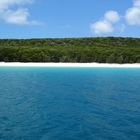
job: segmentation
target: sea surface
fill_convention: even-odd
[[[110,68],[32,68],[4,67],[0,69],[0,140],[140,140],[140,69],[114,68],[116,69]]]

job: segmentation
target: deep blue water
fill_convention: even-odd
[[[140,140],[140,69],[130,69],[86,68],[0,68],[0,140]]]

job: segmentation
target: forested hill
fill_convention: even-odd
[[[140,63],[140,38],[123,38],[107,37],[105,38],[78,38],[56,39],[0,39],[0,61],[9,62],[79,62],[84,63],[89,62],[110,63]]]

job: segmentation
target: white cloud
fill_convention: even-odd
[[[133,7],[129,8],[126,12],[125,18],[128,24],[133,25],[140,25],[140,0],[134,0],[133,3]]]
[[[95,34],[100,35],[104,34],[113,33],[115,31],[120,31],[121,34],[127,27],[127,24],[130,25],[140,26],[140,0],[132,0],[133,4],[131,8],[127,9],[126,10],[124,15],[120,16],[117,11],[115,11],[111,10],[105,13],[102,19],[102,20],[97,21],[92,24],[91,25],[91,31]],[[127,23],[128,24],[123,23],[124,21],[125,19]]]
[[[119,16],[118,12],[114,11],[109,11],[105,13],[105,20],[109,21],[110,22],[115,23],[119,21],[120,20],[120,16]]]
[[[92,24],[91,25],[91,31],[92,29],[93,33],[98,34],[102,34],[114,32],[112,31],[114,30],[112,25],[110,23],[106,21],[98,21]]]
[[[96,22],[92,24],[91,25],[91,31],[95,34],[101,35],[102,34],[112,33],[113,32],[115,27],[114,27],[116,23],[120,20],[120,18],[119,14],[115,11],[109,11],[107,12],[106,12],[103,19]]]
[[[15,11],[8,10],[8,12],[7,10],[3,17],[4,21],[8,23],[17,24],[22,24],[20,25],[24,24],[28,24],[31,22],[27,20],[29,19],[28,18],[29,14],[27,9],[19,9]]]
[[[28,25],[38,23],[35,21],[29,20],[30,13],[29,13],[28,9],[23,6],[27,5],[25,4],[32,3],[33,0],[0,0],[0,20],[1,20],[7,23],[12,24],[24,25]],[[15,10],[15,5],[18,8],[16,9]]]

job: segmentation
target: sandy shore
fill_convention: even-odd
[[[0,62],[0,67],[83,67],[87,68],[85,67],[98,68],[140,68],[140,64],[108,64],[100,63],[102,64],[96,63],[8,63]]]

